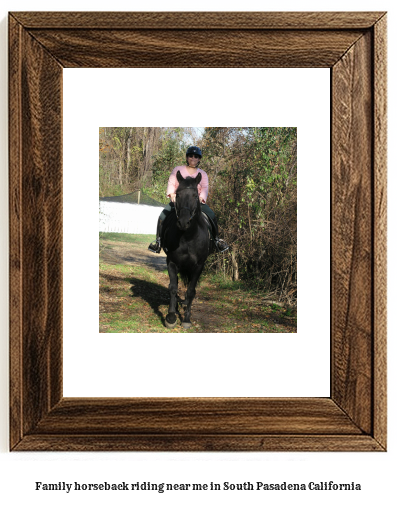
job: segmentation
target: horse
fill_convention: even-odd
[[[197,185],[201,182],[201,172],[195,178],[191,177],[183,178],[178,170],[177,177],[179,185],[176,191],[175,210],[164,225],[163,244],[167,257],[167,265],[170,282],[169,286],[170,298],[168,313],[165,319],[165,326],[170,329],[174,328],[177,322],[176,312],[178,311],[178,301],[186,306],[182,326],[185,330],[192,326],[190,319],[192,302],[196,294],[196,286],[205,264],[207,258],[210,253],[212,246],[206,221],[202,212]],[[178,273],[187,288],[186,297],[183,301],[177,297],[178,285]]]

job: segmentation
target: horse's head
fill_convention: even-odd
[[[179,170],[177,173],[177,178],[179,185],[176,191],[176,200],[175,205],[177,220],[177,225],[180,230],[187,230],[191,226],[192,220],[195,217],[201,212],[198,190],[197,185],[200,183],[202,176],[200,172],[196,178],[191,177],[183,178]]]

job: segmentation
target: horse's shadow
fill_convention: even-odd
[[[156,283],[151,282],[132,277],[127,279],[131,285],[130,290],[132,298],[141,298],[149,304],[153,311],[161,320],[163,326],[165,326],[165,316],[167,314],[170,301],[170,294],[168,288],[165,287]],[[160,309],[161,306],[166,306],[166,313],[164,315]],[[178,311],[180,321],[182,318]]]

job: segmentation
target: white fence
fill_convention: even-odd
[[[120,203],[105,201],[100,201],[99,232],[112,232],[136,234],[156,234],[157,222],[162,208],[147,205],[124,203]]]

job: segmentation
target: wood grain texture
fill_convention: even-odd
[[[27,434],[62,396],[62,348],[60,339],[62,335],[62,232],[62,67],[25,31],[10,22],[10,47],[17,47],[19,52],[15,52],[11,70],[13,83],[10,89],[10,137],[12,148],[10,155],[10,186],[11,244],[12,316],[17,322],[11,321],[11,341],[12,375],[19,382],[11,381],[11,421],[19,419],[22,433]],[[19,354],[19,363],[15,356]]]
[[[22,127],[21,110],[20,84],[22,52],[22,27],[10,17],[9,24],[9,121],[10,128],[9,143],[9,241],[10,287],[10,373],[10,441],[12,447],[23,438],[22,393],[23,376],[22,367],[22,349],[23,345],[22,328],[22,227],[21,190],[22,167],[21,154],[21,131]]]
[[[381,387],[387,384],[387,359],[386,355],[387,347],[386,341],[387,331],[387,226],[387,93],[387,20],[384,16],[374,26],[375,51],[374,56],[374,222],[373,226],[374,240],[374,320],[374,390],[375,394],[374,407],[374,437],[385,447],[387,439],[387,427],[386,423],[387,401],[386,390]]]
[[[183,28],[192,14],[163,13],[12,13],[9,18],[10,36],[10,328],[10,448],[23,451],[45,450],[260,451],[381,451],[386,449],[386,374],[385,361],[386,322],[385,303],[386,271],[386,60],[385,14],[381,13],[254,13],[219,15],[215,13],[193,14],[200,29],[188,43]],[[177,399],[62,399],[62,67],[157,66],[189,66],[193,56],[198,66],[330,66],[332,74],[332,331],[332,391],[330,399],[249,399]]]
[[[110,29],[160,29],[177,30],[194,26],[201,30],[227,29],[234,30],[248,29],[295,30],[307,29],[346,30],[352,29],[356,30],[369,29],[386,13],[382,12],[254,12],[160,12],[155,13],[151,12],[13,12],[12,15],[27,29],[36,28],[55,29],[70,29],[77,28],[85,30],[99,28]]]
[[[255,435],[179,435],[120,435],[115,433],[111,435],[92,436],[91,434],[72,435],[68,434],[60,435],[27,435],[15,449],[17,451],[67,451],[71,452],[94,451],[142,451],[175,452],[179,451],[192,452],[342,452],[360,452],[379,451],[383,450],[375,440],[369,436],[348,435],[344,436],[336,435],[329,436],[305,435],[269,436],[265,434]]]
[[[261,434],[266,427],[266,434],[281,435],[297,434],[301,435],[354,434],[359,435],[363,433],[341,409],[330,400],[325,398],[258,399],[242,398],[213,399],[209,398],[197,399],[170,398],[122,399],[72,399],[63,399],[35,428],[33,434],[77,434],[88,433],[92,435],[104,435],[116,432],[120,435],[146,434],[171,435],[183,434],[202,435],[210,434],[217,435]]]
[[[145,67],[152,68],[175,67],[211,67],[215,68],[234,67],[250,68],[273,67],[330,67],[335,64],[343,53],[361,37],[363,32],[359,31],[309,31],[297,30],[293,31],[237,30],[138,30],[69,30],[64,31],[54,30],[29,30],[33,37],[45,47],[49,49],[52,55],[65,67],[91,67],[95,68],[124,67]]]
[[[334,360],[333,364],[334,372],[331,397],[369,434],[372,429],[372,354],[372,317],[373,313],[372,288],[372,265],[373,261],[372,246],[372,100],[371,34],[369,33],[360,39],[334,67],[332,73],[333,113],[332,124],[332,245],[332,337]],[[368,399],[368,403],[357,402]]]

